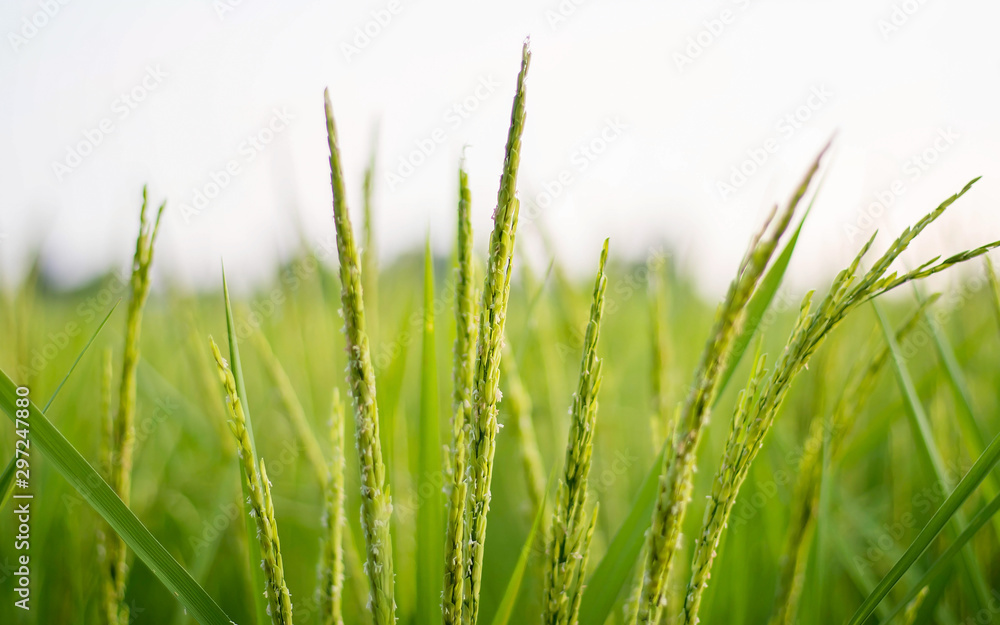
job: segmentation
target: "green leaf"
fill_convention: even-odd
[[[442,513],[444,504],[440,489],[432,486],[425,497],[424,486],[433,484],[442,473],[440,431],[440,412],[436,355],[435,350],[433,258],[428,237],[425,254],[421,384],[417,484],[416,494],[417,500],[416,584],[417,622],[434,623],[441,621],[440,599],[443,580],[444,527]]]
[[[83,457],[33,403],[29,403],[29,418],[33,448],[39,450],[55,468],[84,498],[125,542],[134,553],[202,625],[230,625],[231,621],[208,594],[174,559]],[[13,423],[16,412],[17,387],[5,373],[0,370],[0,406]]]
[[[947,570],[953,558],[976,533],[1000,511],[1000,494],[989,502],[984,508],[979,511],[966,528],[959,536],[941,555],[911,589],[900,603],[889,614],[883,621],[888,623],[910,603],[924,587],[936,580],[939,576]]]
[[[79,354],[42,409],[42,413],[47,413],[53,402],[74,370],[106,324],[113,312],[121,301],[119,298],[112,306],[89,340]]]
[[[979,457],[986,445],[985,436],[976,418],[968,383],[951,343],[934,318],[924,309],[922,314],[925,322],[928,327],[937,352],[946,373],[946,377],[952,389],[958,408],[958,420],[966,447],[971,457]],[[983,482],[984,497],[989,500],[999,493],[995,474],[990,474]],[[995,526],[1000,537],[1000,519],[996,519]],[[918,301],[923,305],[923,299],[917,290]]]
[[[269,623],[271,619],[267,614],[268,605],[267,600],[260,589],[265,588],[264,574],[260,566],[262,556],[256,536],[257,528],[246,507],[250,492],[246,476],[240,470],[242,493],[241,506],[243,513],[251,586],[250,593],[254,600],[256,620],[259,623]],[[230,364],[240,401],[245,415],[246,427],[255,461],[258,457],[257,455],[249,405],[246,394],[237,337],[224,265],[222,271],[223,289],[226,317],[230,359]]]
[[[581,604],[580,625],[604,625],[622,588],[630,580],[630,573],[640,553],[650,521],[657,493],[659,476],[669,441],[664,445],[647,474],[626,518],[609,545],[607,551],[588,581]],[[746,320],[739,336],[735,341],[725,372],[721,375],[716,400],[721,396],[747,348],[757,331],[765,313],[776,295],[796,245],[802,226],[812,207],[822,183],[822,178],[813,197],[794,233],[762,280],[746,307]]]
[[[745,321],[740,334],[734,342],[726,369],[720,377],[716,400],[723,394],[742,358],[759,327],[780,286],[797,243],[802,228],[811,211],[825,180],[826,171],[817,183],[816,190],[797,227],[780,254],[775,260],[761,281],[755,293],[747,304],[745,311]]]
[[[512,614],[518,598],[532,548],[536,536],[540,530],[547,506],[548,495],[555,472],[549,477],[549,486],[536,514],[531,528],[519,555],[518,559],[492,622],[492,625],[507,625]]]
[[[10,461],[0,478],[0,510],[3,510],[13,494],[16,463],[16,454]]]
[[[911,545],[861,605],[850,621],[850,625],[860,625],[871,615],[875,608],[916,561],[947,524],[955,519],[962,505],[988,475],[1000,459],[1000,434],[990,444],[946,500],[920,532]],[[898,346],[891,332],[885,332],[895,363],[900,364]],[[905,369],[901,368],[896,373],[905,373]],[[912,390],[912,380],[909,388]]]
[[[942,455],[934,440],[929,421],[903,358],[894,332],[891,328],[881,307],[877,300],[872,300],[872,304],[877,316],[892,358],[893,366],[910,420],[913,432],[918,444],[918,448],[931,468],[937,483],[947,490],[952,488],[954,482],[948,474]],[[980,565],[971,547],[962,552],[964,563],[981,607],[986,607],[990,600],[990,594]],[[960,534],[968,524],[961,509],[956,509],[951,520],[955,535]]]

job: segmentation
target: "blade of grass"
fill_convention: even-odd
[[[0,478],[0,510],[3,510],[8,502],[11,498],[13,493],[15,481],[14,479],[15,475],[16,463],[17,457],[15,455],[8,464]]]
[[[819,179],[812,197],[796,229],[781,252],[763,278],[756,292],[747,305],[746,310],[746,320],[739,336],[734,343],[728,366],[720,377],[719,388],[715,401],[723,394],[750,343],[753,339],[780,286],[796,246],[801,230],[813,207],[825,180],[828,170],[826,170]]]
[[[1000,496],[996,496],[983,508],[976,514],[965,529],[959,536],[941,555],[915,584],[899,603],[882,621],[888,623],[898,614],[908,607],[911,601],[915,599],[922,590],[947,570],[955,555],[974,537],[976,533],[1000,511]]]
[[[424,300],[420,405],[417,486],[416,601],[416,621],[422,623],[435,623],[441,620],[440,598],[444,572],[441,556],[444,551],[442,509],[444,504],[440,488],[433,487],[442,474],[440,431],[440,412],[435,344],[435,320],[434,316],[435,296],[433,257],[428,236],[426,243],[424,270]]]
[[[491,625],[507,625],[512,615],[523,581],[534,542],[542,526],[542,521],[545,516],[549,488],[547,487],[541,503],[536,513],[529,533],[521,550],[517,561],[494,617]],[[549,480],[549,486],[551,484],[553,473]]]
[[[519,210],[517,195],[517,177],[522,146],[522,135],[526,119],[525,108],[525,82],[531,58],[527,39],[522,48],[521,67],[519,71],[505,150],[505,155],[490,241],[490,255],[482,295],[476,356],[469,456],[469,476],[470,484],[468,510],[467,586],[463,606],[463,619],[474,625],[478,620],[486,535],[498,425],[497,406],[499,399],[499,370],[510,289],[510,282]]]
[[[958,408],[959,424],[967,450],[972,458],[979,457],[986,445],[985,436],[976,418],[967,380],[949,339],[925,307],[923,313],[924,322],[930,330],[931,337],[946,374],[948,382],[952,389]],[[991,499],[997,495],[998,488],[995,474],[989,474],[983,484],[984,498]],[[993,520],[998,535],[1000,537],[1000,518]],[[918,301],[922,304],[923,300],[919,290],[915,288]]]
[[[991,258],[987,255],[985,255],[986,270],[992,294],[991,302],[993,307],[997,322],[1000,323],[1000,279],[998,279],[997,273]]]
[[[257,623],[270,623],[267,600],[259,589],[264,588],[266,582],[264,574],[259,564],[262,560],[262,554],[258,542],[255,538],[257,531],[256,525],[247,508],[251,493],[247,478],[241,470],[242,506],[250,579],[250,593],[253,598]],[[257,455],[254,435],[248,402],[245,390],[237,336],[224,264],[222,270],[223,291],[230,359],[230,366],[235,382],[237,392],[246,420],[245,426],[249,439],[252,456],[256,462]]]
[[[48,400],[42,410],[43,413],[47,413],[53,402],[83,357],[102,330],[121,301],[119,298],[112,306],[91,337],[85,345]]]
[[[948,474],[941,454],[933,437],[928,419],[902,356],[898,343],[881,306],[875,299],[871,301],[891,354],[893,366],[900,389],[904,397],[913,432],[923,456],[932,469],[936,480],[946,490],[952,490],[953,481]],[[969,547],[962,552],[964,563],[981,607],[988,605],[990,598],[989,592],[981,566],[973,550]],[[956,535],[961,534],[967,524],[964,513],[960,509],[956,509],[951,519],[951,524]]]
[[[231,621],[199,584],[187,573],[120,499],[95,470],[38,408],[33,402],[28,406],[32,442],[51,464],[98,513],[125,542],[133,552],[202,625],[231,625]],[[0,407],[13,422],[16,418],[17,387],[4,371],[0,371]]]
[[[610,614],[623,586],[631,580],[630,573],[641,551],[657,495],[660,472],[669,444],[667,440],[651,466],[624,521],[609,545],[607,550],[588,581],[583,597],[580,616],[580,625],[603,625]],[[717,401],[731,378],[740,359],[757,331],[765,313],[776,295],[798,240],[798,236],[808,212],[808,208],[795,232],[762,280],[758,288],[747,305],[747,318],[739,335],[735,342],[730,363],[720,377],[719,392],[714,396]]]
[[[962,505],[991,471],[1000,459],[1000,434],[993,440],[920,532],[900,558],[863,602],[849,622],[849,625],[862,625],[889,592],[951,520]]]

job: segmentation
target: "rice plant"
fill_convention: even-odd
[[[331,103],[328,90],[325,94],[325,110],[330,153],[330,163],[337,242],[340,264],[341,297],[349,364],[347,383],[354,406],[356,441],[362,479],[362,527],[367,548],[365,570],[370,586],[369,602],[375,622],[379,625],[391,625],[395,623],[394,579],[390,530],[391,498],[387,486],[380,439],[376,387],[367,332],[360,264],[345,197],[345,187]]]
[[[520,161],[521,139],[525,122],[525,81],[530,61],[530,52],[525,41],[512,111],[496,209],[493,215],[494,227],[490,241],[490,253],[482,295],[474,370],[469,455],[470,488],[466,524],[467,529],[466,578],[463,602],[463,622],[478,622],[487,521],[490,506],[496,434],[498,430],[497,405],[499,398],[499,370],[510,289],[514,242],[520,204],[516,196],[518,166]]]
[[[597,508],[587,514],[587,489],[592,460],[598,406],[597,397],[601,386],[603,361],[598,358],[597,350],[607,285],[605,270],[609,242],[606,240],[601,254],[589,321],[586,331],[578,385],[570,411],[570,429],[565,458],[562,479],[559,484],[546,554],[543,622],[552,625],[573,625],[577,623],[584,579],[597,516]]]
[[[102,331],[115,310],[112,298],[54,292],[33,269],[15,293],[3,292],[4,328],[29,334],[0,345],[0,367],[14,367],[32,395],[0,371],[0,406],[17,428],[29,419],[45,497],[40,497],[32,558],[42,570],[47,597],[27,623],[172,621],[175,625],[405,623],[603,625],[608,623],[801,622],[983,622],[997,595],[999,422],[995,397],[1000,287],[988,255],[1000,241],[894,271],[915,239],[973,187],[975,179],[903,232],[872,261],[873,236],[819,299],[810,290],[793,311],[777,310],[777,294],[822,179],[827,150],[820,151],[784,206],[775,207],[751,241],[714,316],[680,266],[611,258],[605,240],[595,276],[579,281],[559,263],[543,223],[519,231],[518,185],[531,54],[525,42],[517,77],[486,258],[477,259],[468,166],[463,154],[455,186],[453,261],[445,273],[428,236],[420,265],[412,255],[380,266],[375,258],[376,159],[369,158],[360,187],[364,223],[357,241],[348,208],[346,176],[329,91],[324,99],[337,255],[302,250],[264,295],[274,307],[262,314],[258,290],[232,300],[223,274],[223,296],[180,296],[173,286],[150,296],[153,249],[163,208],[153,219],[144,198],[132,271],[121,357]],[[981,255],[984,274],[936,297],[916,293],[916,305],[875,299]],[[94,320],[45,368],[21,373],[34,342],[80,321],[82,309]],[[0,473],[0,508],[18,500],[17,456]],[[536,274],[524,235],[539,234],[549,268]],[[228,352],[203,338],[221,319],[225,312]],[[672,382],[672,371],[694,371],[688,388]],[[345,370],[350,406],[340,399],[340,371]],[[768,492],[769,480],[787,470],[791,479]],[[7,603],[0,606],[0,622],[18,619]],[[254,358],[240,360],[240,346],[252,341]],[[127,550],[143,565],[129,573]],[[374,327],[398,329],[372,339]],[[43,406],[33,394],[53,390]],[[271,402],[250,403],[247,390]]]
[[[150,270],[153,259],[153,250],[165,202],[160,205],[154,221],[150,222],[147,215],[148,195],[144,186],[142,206],[140,210],[140,227],[133,260],[130,283],[131,295],[128,306],[121,378],[116,412],[111,418],[110,450],[105,459],[110,483],[126,506],[131,501],[132,477],[136,440],[135,419],[137,398],[136,381],[143,311],[150,289]],[[128,572],[126,544],[117,536],[106,535],[103,548],[106,560],[103,583],[104,593],[104,620],[109,625],[125,624],[129,622],[129,606],[124,602]]]

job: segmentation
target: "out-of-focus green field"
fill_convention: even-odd
[[[215,293],[178,293],[156,283],[143,320],[132,509],[236,623],[252,622],[252,602],[240,505],[240,476],[231,448],[223,394],[206,340],[210,333],[224,346],[227,335],[221,288]],[[237,295],[234,303],[247,390],[258,445],[271,477],[287,582],[295,603],[296,623],[314,623],[323,496],[252,335],[263,332],[287,372],[316,432],[324,431],[334,386],[345,389],[345,356],[336,268],[305,253],[255,292]],[[922,460],[891,365],[885,368],[871,401],[863,408],[842,455],[826,474],[820,520],[806,573],[799,619],[801,623],[844,623],[947,496]],[[766,623],[771,613],[798,459],[813,417],[831,412],[852,366],[884,343],[874,312],[867,304],[834,333],[798,380],[738,498],[702,608],[703,623]],[[658,452],[652,432],[651,333],[646,264],[611,263],[599,353],[605,359],[591,483],[600,511],[590,566],[599,562]],[[422,260],[412,255],[381,270],[372,344],[394,511],[395,566],[400,623],[416,622],[415,523],[412,513],[421,492],[415,482],[421,362]],[[35,494],[32,533],[34,609],[27,615],[13,607],[13,518],[10,508],[0,512],[0,623],[73,624],[98,623],[98,535],[106,525],[40,455],[31,458]],[[569,407],[576,382],[592,282],[571,283],[558,269],[527,277],[518,261],[506,332],[529,394],[546,472],[562,469]],[[113,275],[73,294],[53,291],[33,274],[15,291],[3,293],[0,367],[43,405],[115,300],[128,298],[127,282]],[[932,310],[955,353],[969,390],[977,421],[988,442],[1000,429],[1000,326],[982,265],[976,265],[942,297]],[[482,619],[492,619],[532,522],[518,450],[507,429],[499,431],[483,586]],[[121,305],[48,411],[49,418],[96,467],[100,443],[101,351],[110,346],[119,373],[126,311]],[[901,346],[946,465],[956,481],[972,463],[956,415],[960,407],[925,322]],[[683,400],[711,325],[715,302],[703,302],[673,267],[668,273],[666,379],[670,405]],[[692,507],[685,521],[684,537],[695,536],[748,363],[744,361],[717,406],[701,449]],[[450,440],[451,355],[454,336],[452,261],[442,257],[435,262],[441,442]],[[189,623],[180,606],[141,561],[133,559],[126,597],[135,623]],[[960,565],[954,567],[925,599],[928,622],[966,623],[979,610]],[[798,309],[799,296],[783,294],[761,324],[765,350],[777,359]],[[512,622],[539,622],[542,542],[537,541]],[[1000,598],[1000,553],[996,526],[987,523],[973,541],[989,585]],[[347,460],[349,548],[362,553],[357,456],[349,444]],[[348,566],[344,603],[346,623],[366,622],[366,581]],[[945,531],[885,602],[892,605],[953,537]],[[672,581],[686,584],[693,542],[687,537]],[[896,322],[914,306],[908,288],[887,307]],[[0,430],[3,465],[13,450],[13,426]],[[986,502],[983,486],[964,506],[969,518]],[[353,419],[347,418],[347,441],[353,441]],[[622,622],[622,609],[616,608],[611,622]]]

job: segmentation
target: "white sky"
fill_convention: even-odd
[[[142,183],[149,182],[151,201],[169,200],[155,272],[193,285],[217,287],[219,257],[224,257],[236,284],[262,279],[293,249],[298,219],[313,242],[332,233],[331,200],[322,101],[323,87],[331,87],[353,208],[360,209],[360,182],[375,128],[379,127],[377,207],[380,254],[384,259],[418,246],[429,230],[436,249],[445,254],[453,238],[457,161],[467,143],[478,243],[484,248],[497,188],[521,42],[529,34],[533,52],[520,182],[522,205],[542,201],[538,221],[553,233],[560,256],[573,271],[591,273],[603,237],[611,235],[613,252],[639,259],[664,242],[711,293],[722,290],[769,202],[783,200],[820,145],[837,129],[836,148],[825,188],[808,222],[790,279],[798,286],[813,286],[844,264],[876,226],[884,233],[882,244],[976,175],[985,178],[926,235],[912,260],[1000,238],[1000,153],[998,3],[981,0],[848,0],[834,1],[725,0],[708,3],[610,0],[488,3],[439,0],[322,2],[239,0],[220,18],[221,0],[124,1],[5,1],[0,11],[0,245],[7,275],[20,271],[29,246],[43,245],[47,270],[65,284],[78,283],[130,258]],[[232,160],[240,170],[200,213],[186,222],[181,209]],[[774,151],[745,183],[723,200],[716,184],[767,143]],[[112,129],[73,170],[58,177],[52,167],[105,121]],[[422,142],[434,151],[392,190],[386,176]],[[859,221],[859,212],[895,183],[901,194],[876,219]],[[243,143],[275,120],[275,110],[289,120],[260,151]],[[378,16],[392,18],[349,59],[346,46]],[[522,217],[522,239],[542,262],[532,220]],[[603,135],[610,139],[604,152],[588,160],[579,150]],[[561,177],[572,180],[549,201],[538,195]],[[917,175],[913,160],[926,152],[935,162]],[[144,100],[127,111],[120,96],[133,91]],[[780,120],[798,111],[805,121],[794,128]],[[47,19],[37,16],[49,2],[59,10]],[[476,109],[461,119],[455,105]],[[895,10],[899,28],[885,32]],[[852,223],[860,226],[853,239],[844,229]],[[679,68],[679,55],[698,54]]]

